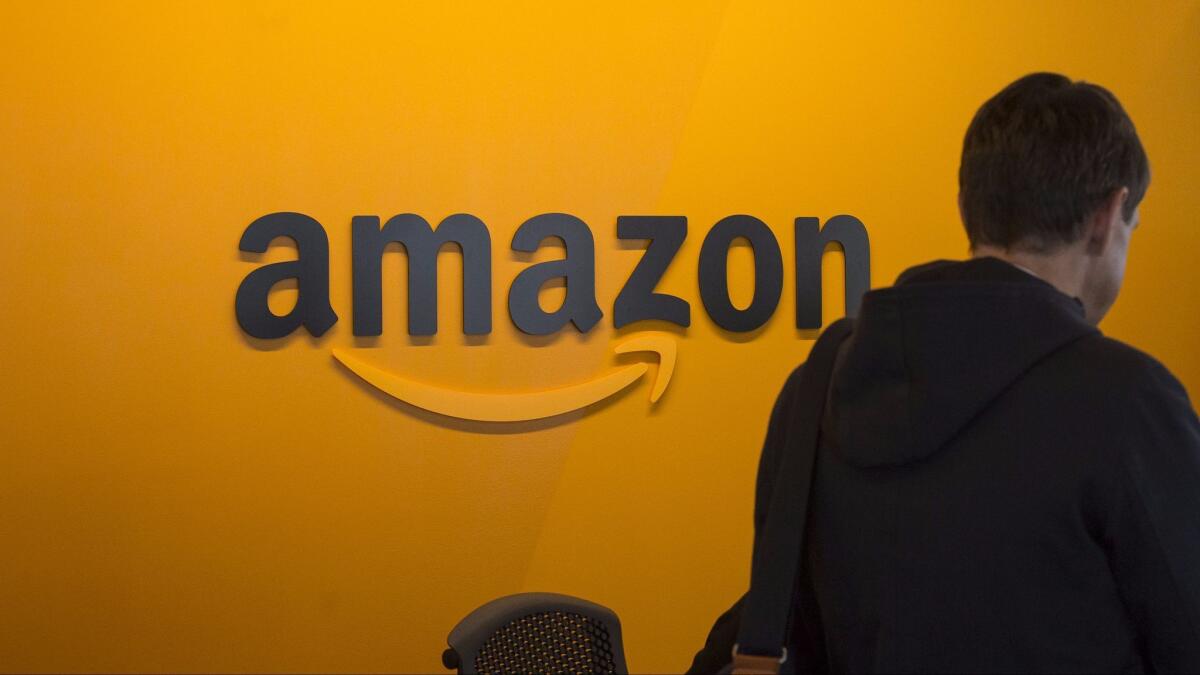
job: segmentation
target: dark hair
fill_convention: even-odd
[[[1126,186],[1130,191],[1122,213],[1128,221],[1149,185],[1149,163],[1133,124],[1116,98],[1105,88],[1052,73],[1034,73],[1016,80],[986,102],[973,117],[965,136],[959,173],[960,199],[963,219],[972,248],[981,244],[1023,248],[1043,252],[1080,239],[1084,222],[1115,190]]]

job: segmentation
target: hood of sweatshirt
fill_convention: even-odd
[[[901,275],[895,286],[865,293],[853,333],[843,348],[831,387],[827,423],[832,425],[832,450],[853,465],[864,467],[899,466],[926,458],[940,449],[1030,368],[1063,346],[1097,330],[1086,321],[1082,304],[1043,280],[997,258],[979,258],[962,262],[938,261],[910,269]]]

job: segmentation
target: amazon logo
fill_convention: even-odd
[[[471,214],[452,214],[434,227],[419,214],[399,214],[382,223],[378,215],[352,217],[352,320],[354,336],[382,335],[382,259],[388,245],[399,244],[407,255],[408,333],[416,337],[437,334],[437,259],[442,247],[454,247],[462,257],[463,331],[469,335],[488,335],[492,330],[492,239],[484,222]],[[245,253],[263,254],[274,239],[291,238],[298,252],[295,260],[261,265],[245,276],[235,294],[237,323],[247,335],[264,340],[281,339],[302,328],[319,338],[340,319],[330,303],[328,235],[319,221],[298,212],[277,212],[255,219],[243,233],[238,247]],[[510,245],[513,251],[532,253],[553,238],[563,243],[564,258],[529,265],[511,280],[507,297],[508,316],[516,328],[529,335],[550,335],[571,325],[582,334],[592,330],[604,316],[595,296],[595,240],[587,223],[566,213],[546,213],[529,218],[515,232]],[[750,215],[732,215],[718,221],[704,236],[697,266],[697,279],[703,308],[714,324],[727,331],[744,334],[762,327],[776,311],[784,283],[783,251],[767,224]],[[376,367],[352,349],[333,349],[332,356],[355,375],[393,397],[441,415],[488,422],[511,422],[552,417],[581,408],[620,392],[648,372],[648,363],[634,363],[586,382],[532,392],[493,394],[464,391],[421,382]],[[866,227],[854,216],[838,215],[821,224],[817,217],[799,217],[794,220],[795,324],[798,329],[820,329],[822,310],[822,259],[827,246],[838,245],[844,251],[845,314],[853,316],[870,284],[870,250]],[[613,302],[612,319],[615,329],[641,321],[665,321],[685,328],[691,325],[691,304],[679,297],[654,291],[687,238],[687,219],[682,216],[618,216],[616,238],[646,242],[645,251]],[[650,333],[626,339],[614,348],[615,353],[655,352],[658,364],[650,401],[657,402],[669,383],[676,359],[676,343],[668,334]],[[729,298],[727,268],[728,249],[738,240],[748,241],[753,253],[754,293],[748,306],[738,309]],[[284,282],[293,282],[299,293],[292,311],[277,316],[267,304],[272,287]],[[566,292],[561,305],[549,312],[539,304],[539,291],[550,282],[562,282]]]

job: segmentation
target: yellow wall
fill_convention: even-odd
[[[833,9],[842,3],[453,3],[298,6],[283,2],[23,3],[0,9],[0,360],[0,668],[16,670],[438,670],[445,634],[458,618],[489,598],[530,589],[574,593],[613,607],[623,619],[630,665],[637,671],[683,669],[714,618],[746,585],[754,469],[769,407],[782,381],[811,345],[793,328],[792,218],[850,213],[864,221],[872,238],[874,284],[885,285],[910,263],[966,253],[955,205],[957,157],[965,127],[978,104],[1011,80],[1032,70],[1054,70],[1111,87],[1137,123],[1155,172],[1132,248],[1126,290],[1103,329],[1161,358],[1195,394],[1200,392],[1200,189],[1200,3],[910,3]],[[663,400],[650,407],[648,380],[581,415],[500,429],[441,420],[375,394],[333,361],[332,348],[355,348],[372,362],[425,381],[467,389],[524,391],[584,380],[613,368],[612,344],[643,327],[612,331],[612,300],[642,253],[614,239],[620,214],[686,214],[691,235],[660,289],[691,300],[693,325],[680,332],[678,369]],[[435,221],[461,210],[482,217],[493,233],[495,331],[480,345],[462,335],[457,256],[442,256],[441,333],[416,342],[405,334],[402,256],[385,266],[385,335],[368,348],[351,337],[350,218],[412,211]],[[257,262],[236,250],[242,230],[258,215],[297,210],[321,220],[330,234],[332,301],[341,321],[320,340],[301,333],[272,344],[243,337],[233,318],[233,292]],[[525,339],[509,322],[504,304],[511,277],[526,266],[507,247],[525,217],[562,210],[585,219],[595,232],[601,323],[591,332]],[[755,214],[775,229],[785,253],[785,295],[771,323],[747,340],[720,331],[704,314],[696,286],[696,261],[703,235],[720,216]],[[736,249],[730,265],[736,299],[749,300],[748,251]],[[827,317],[835,312],[841,286],[827,290]],[[272,301],[283,312],[295,291],[283,289]],[[277,246],[263,260],[287,260],[290,250]]]

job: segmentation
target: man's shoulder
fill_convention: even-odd
[[[1059,373],[1070,374],[1070,380],[1063,384],[1073,389],[1122,400],[1146,402],[1146,398],[1157,399],[1164,397],[1178,402],[1179,398],[1190,407],[1185,388],[1166,366],[1153,356],[1133,346],[1097,332],[1082,339],[1050,361]]]

